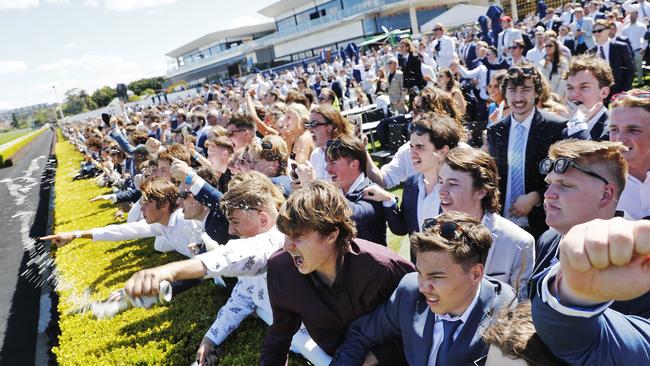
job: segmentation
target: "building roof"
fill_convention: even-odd
[[[275,30],[275,22],[270,22],[266,23],[263,23],[218,31],[207,34],[164,54],[167,56],[176,58],[189,52],[209,45],[212,43],[228,38],[237,39],[257,33],[269,32]]]
[[[280,0],[258,11],[259,14],[269,17],[273,18],[276,16],[307,3],[313,3],[313,1],[299,0]]]

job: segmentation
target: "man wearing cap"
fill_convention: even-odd
[[[391,109],[394,112],[401,114],[405,113],[406,109],[404,104],[406,92],[404,85],[404,80],[402,71],[398,70],[398,59],[392,56],[388,59],[388,68],[389,72],[388,77],[388,94],[390,99]]]
[[[516,40],[524,40],[520,31],[512,27],[512,18],[508,16],[504,16],[500,18],[503,31],[499,33],[498,38],[498,43],[497,47],[499,52],[499,56],[510,55],[509,47],[513,45]]]
[[[575,54],[583,54],[596,45],[592,32],[594,25],[594,19],[584,16],[584,10],[581,6],[574,9],[574,20],[571,26],[571,30],[575,37]]]

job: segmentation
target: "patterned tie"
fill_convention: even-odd
[[[606,60],[606,57],[602,46],[599,46],[599,54],[602,59]]]
[[[524,182],[524,163],[525,157],[524,144],[526,137],[525,133],[526,129],[522,124],[518,123],[515,129],[515,136],[514,145],[512,153],[511,170],[512,175],[511,180],[511,207],[519,196],[524,195],[525,191]]]
[[[462,323],[462,320],[459,319],[454,321],[442,320],[443,324],[444,334],[443,340],[436,356],[436,366],[441,366],[452,365],[454,364],[453,360],[448,359],[450,351],[454,341],[453,336],[457,329]]]

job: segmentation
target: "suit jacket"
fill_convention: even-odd
[[[593,29],[594,21],[593,19],[586,16],[582,18],[582,26],[578,28],[578,21],[574,20],[570,27],[572,32],[575,36],[575,46],[578,47],[578,36],[574,34],[576,34],[576,30],[581,30],[585,32],[583,36],[584,41],[587,48],[589,49],[595,46],[595,40],[592,33]]]
[[[525,193],[536,191],[542,199],[546,189],[545,176],[539,173],[539,163],[548,156],[548,150],[551,145],[562,138],[562,130],[567,126],[564,118],[548,112],[536,110],[531,123],[526,147],[525,160]],[[508,143],[512,116],[508,116],[500,122],[489,127],[487,132],[489,152],[496,160],[500,180],[499,185],[501,204],[504,208],[508,178]],[[548,228],[545,223],[545,216],[544,209],[540,206],[532,209],[528,216],[531,234],[537,238]]]
[[[566,128],[562,131],[562,135],[563,139],[572,138],[584,140],[601,141],[609,141],[608,116],[608,111],[605,111],[590,130],[584,130],[576,132],[569,136],[568,133],[568,128]]]
[[[403,72],[399,70],[396,70],[391,80],[388,76],[389,83],[387,92],[389,96],[392,110],[397,111],[402,113],[405,112],[405,104],[404,106],[406,92],[405,94],[404,90],[405,89]]]
[[[495,213],[490,213],[486,212],[483,221],[484,226],[490,230],[493,239],[493,243],[488,254],[485,264],[485,275],[508,284],[512,287],[518,290],[518,298],[523,299],[527,298],[527,286],[532,273],[535,260],[535,240],[531,235],[510,221]]]
[[[226,244],[229,240],[238,237],[228,234],[229,226],[228,220],[222,212],[219,206],[223,193],[206,182],[196,196],[195,194],[195,199],[210,209],[210,211],[206,220],[205,231],[208,235],[211,238],[220,244]]]
[[[608,59],[609,63],[613,72],[614,80],[614,85],[611,86],[610,96],[631,89],[635,70],[634,62],[628,46],[624,43],[616,41],[610,41],[610,45]],[[597,56],[598,51],[598,47],[592,47],[589,52],[590,52]]]
[[[348,201],[348,205],[352,210],[353,214],[353,218],[356,224],[357,230],[357,238],[363,239],[386,246],[386,220],[381,202],[367,200],[363,198],[362,190],[371,185],[372,183],[367,177],[353,192],[344,195]]]
[[[409,235],[420,230],[417,215],[417,202],[419,193],[418,182],[418,174],[415,174],[408,177],[404,183],[401,203],[399,207],[395,205],[391,207],[384,207],[384,211],[387,219],[388,225],[392,233],[396,235]]]
[[[575,55],[575,47],[576,45],[575,40],[571,39],[565,39],[563,43],[571,52],[572,55]]]
[[[336,352],[331,365],[360,365],[366,357],[367,351],[375,345],[383,344],[386,340],[401,336],[405,356],[410,366],[426,366],[433,343],[433,330],[436,316],[430,309],[424,297],[418,289],[417,273],[406,274],[389,299],[374,311],[358,319],[350,326],[345,340]],[[508,307],[516,301],[513,290],[506,284],[495,280],[485,278],[481,281],[479,299],[453,344],[448,357],[458,365],[473,365],[475,360],[480,359],[486,355],[489,347],[482,341],[481,334],[489,325],[496,311],[504,307]]]
[[[400,66],[403,73],[404,83],[404,88],[409,89],[412,87],[416,86],[419,88],[426,86],[421,70],[421,61],[418,54],[409,54],[408,58],[403,57]]]
[[[590,317],[582,317],[565,315],[552,308],[538,296],[532,302],[532,319],[538,335],[549,348],[553,354],[572,365],[645,365],[650,364],[650,321],[634,316],[627,316],[609,308]]]
[[[468,46],[467,45],[468,49],[464,56],[464,62],[467,68],[467,69],[471,70],[479,66],[479,62],[477,58],[478,56],[476,52],[476,44],[472,44]]]

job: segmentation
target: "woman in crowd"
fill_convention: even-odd
[[[464,115],[466,110],[466,103],[464,97],[457,81],[456,81],[452,72],[449,68],[442,68],[439,72],[436,82],[439,88],[440,88],[446,92],[450,93],[457,107],[461,113],[461,115]]]
[[[568,63],[560,51],[560,46],[557,40],[552,38],[545,42],[546,55],[542,61],[540,61],[540,71],[546,78],[550,84],[551,91],[561,97],[564,97],[566,89],[566,81],[563,76],[568,69]]]
[[[308,160],[314,148],[314,142],[311,133],[305,128],[305,124],[309,119],[309,113],[307,109],[304,105],[296,103],[291,103],[287,108],[283,117],[278,120],[278,131],[280,135],[285,141],[289,149],[291,159],[299,164],[303,164]]]

